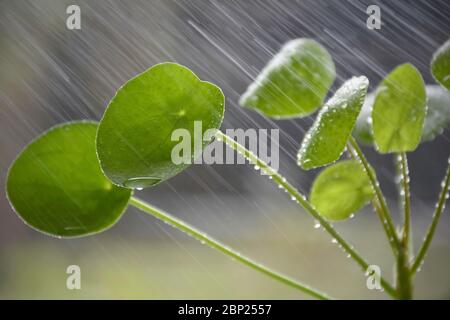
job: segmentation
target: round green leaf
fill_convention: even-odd
[[[442,133],[445,128],[450,124],[450,92],[438,85],[426,85],[427,105],[427,111],[422,132],[421,143],[433,140],[435,138]],[[367,95],[366,99],[356,123],[353,133],[354,137],[360,142],[369,145],[373,146],[374,142],[373,137],[371,119],[372,108],[375,95],[371,93]]]
[[[450,39],[437,50],[433,56],[431,63],[431,71],[435,79],[443,86],[450,91]]]
[[[382,153],[403,152],[411,151],[415,150],[421,139],[423,126],[426,113],[426,95],[424,82],[420,74],[416,68],[410,64],[403,64],[394,69],[381,83],[378,87],[372,112],[372,117],[374,138],[378,151]]]
[[[102,173],[95,153],[95,139],[97,124],[90,122],[73,122],[54,127],[40,136],[26,147],[19,155],[10,168],[7,179],[7,196],[14,209],[23,220],[32,227],[42,232],[59,237],[71,237],[91,234],[99,232],[113,225],[120,217],[127,206],[131,194],[131,190],[114,186]]]
[[[305,116],[313,112],[322,105],[327,93],[335,78],[335,67],[331,57],[325,48],[313,40],[304,38],[291,41],[284,45],[280,52],[275,55],[241,97],[240,104],[245,107],[258,110],[266,116],[279,119]]]
[[[216,86],[208,82],[202,81],[191,71],[187,68],[174,63],[163,63],[154,66],[148,70],[127,82],[116,94],[110,103],[100,123],[97,135],[97,151],[101,166],[107,177],[116,184],[131,188],[143,188],[151,186],[171,178],[188,167],[210,141],[203,141],[203,135],[207,129],[218,129],[222,123],[224,111],[224,97],[222,91]],[[173,161],[171,155],[174,147],[180,143],[182,139],[172,141],[172,135],[175,129],[181,129],[190,135],[189,143],[191,152],[190,161],[180,163]]]
[[[374,193],[367,175],[362,165],[358,162],[354,160],[349,160],[337,163],[325,169],[318,175],[313,184],[310,195],[310,201],[321,215],[330,220],[342,220],[346,219],[366,205],[373,197]]]
[[[362,106],[369,82],[365,76],[355,77],[345,82],[327,102],[318,115],[313,125],[306,134],[302,142],[298,155],[298,164],[304,169],[309,169],[326,165],[337,160],[345,149],[347,141],[351,133]]]

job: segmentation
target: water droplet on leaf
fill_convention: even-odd
[[[124,182],[124,186],[131,188],[141,189],[155,185],[161,181],[161,179],[160,178],[152,177],[137,177],[135,178],[131,178]]]

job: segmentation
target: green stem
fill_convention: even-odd
[[[398,294],[398,298],[404,300],[412,300],[413,289],[411,273],[409,266],[408,254],[406,254],[406,250],[402,250],[398,255],[397,259],[396,268],[396,281]]]
[[[331,299],[327,295],[297,281],[285,275],[279,273],[242,255],[235,250],[223,244],[179,219],[141,200],[131,196],[130,204],[164,222],[179,230],[184,232],[189,235],[214,249],[215,249],[253,269],[266,275],[282,283],[299,290],[315,298],[323,300]]]
[[[380,221],[384,221],[383,215],[384,217],[383,211],[376,197],[372,200],[372,205],[380,220]],[[359,158],[351,144],[349,142],[348,148],[347,150],[350,156],[353,160],[359,161]],[[382,222],[382,226],[387,236],[389,237],[389,230],[387,226],[387,224]],[[393,251],[396,252],[397,250],[394,243],[391,239],[387,239]]]
[[[410,247],[410,227],[411,223],[410,220],[411,210],[410,201],[409,178],[408,166],[406,153],[401,152],[397,157],[399,172],[400,170],[401,182],[401,186],[399,190],[400,191],[403,204],[404,218],[404,222],[401,243],[400,242],[401,248],[397,258],[397,288],[400,299],[405,299],[409,300],[412,299],[413,291],[412,279],[411,277],[409,255]]]
[[[429,247],[431,243],[437,226],[441,215],[444,210],[446,201],[448,197],[449,188],[450,182],[450,158],[449,160],[449,165],[447,168],[446,175],[444,179],[441,191],[439,198],[433,217],[432,221],[428,229],[425,237],[421,247],[413,264],[411,270],[411,274],[414,275],[422,265],[424,258]]]
[[[389,241],[393,250],[396,255],[401,251],[401,247],[399,239],[392,219],[385,199],[380,187],[379,183],[373,170],[369,164],[362,151],[353,137],[350,137],[349,140],[350,147],[353,149],[357,157],[361,162],[367,174],[375,193],[375,197],[378,204],[380,210],[376,210],[379,214],[380,219]]]
[[[403,152],[398,155],[399,164],[401,176],[401,189],[403,194],[401,196],[403,201],[404,217],[404,224],[402,236],[402,245],[408,256],[409,251],[409,247],[411,230],[411,210],[410,199],[409,178],[409,174],[407,158],[406,153]]]
[[[285,178],[263,161],[256,155],[220,131],[216,133],[217,140],[225,142],[230,147],[242,155],[253,164],[258,167],[266,174],[271,177],[273,181],[286,191],[291,197],[316,220],[317,220],[324,229],[326,231],[332,236],[345,252],[349,254],[352,259],[366,272],[369,266],[369,265],[350,244],[347,243],[334,228],[331,224],[320,215],[309,202],[303,194],[302,194],[285,179]],[[387,293],[393,297],[396,297],[396,290],[381,276],[381,285]]]

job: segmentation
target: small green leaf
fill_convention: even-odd
[[[435,79],[443,86],[450,91],[450,39],[437,50],[433,56],[431,63],[431,71]]]
[[[445,128],[450,124],[450,92],[438,85],[426,85],[427,105],[427,110],[421,139],[421,143],[433,140],[435,138],[442,133]],[[367,96],[353,132],[354,137],[360,142],[369,145],[373,146],[374,142],[373,137],[371,121],[371,116],[374,98],[375,94],[371,93],[367,95]]]
[[[203,136],[207,129],[218,129],[222,123],[224,111],[224,97],[222,91],[216,86],[208,82],[202,81],[191,71],[187,68],[174,63],[164,63],[156,65],[129,81],[119,90],[111,101],[100,123],[97,136],[97,151],[101,166],[105,174],[112,182],[121,186],[133,188],[143,188],[151,186],[171,178],[188,167],[210,141],[211,137],[207,141],[203,141]],[[186,137],[172,139],[172,135],[175,129],[180,129],[189,135],[189,152],[188,161],[181,163],[172,160],[172,152],[175,146],[184,141]]]
[[[410,64],[403,64],[394,69],[381,83],[378,88],[372,112],[372,117],[374,138],[378,151],[382,153],[403,152],[411,151],[415,150],[421,140],[423,126],[426,113],[426,95],[424,82],[420,74],[416,68]]]
[[[326,165],[337,160],[345,149],[347,141],[351,133],[362,106],[369,82],[365,76],[355,77],[345,82],[327,102],[320,112],[313,125],[306,134],[304,138],[298,154],[298,164],[304,169],[309,169]]]
[[[335,67],[331,57],[325,48],[313,40],[303,38],[290,41],[274,56],[242,96],[240,102],[241,106],[258,110],[266,116],[279,119],[305,116],[313,112],[322,105],[327,93],[335,78]]]
[[[99,232],[113,225],[120,217],[127,206],[131,194],[131,190],[115,186],[103,175],[98,162],[95,150],[95,139],[97,124],[90,122],[73,122],[54,127],[29,144],[16,159],[10,168],[7,179],[7,195],[10,202],[17,213],[28,225],[42,232],[59,237],[70,237],[86,235]]]
[[[374,193],[367,175],[362,165],[354,160],[346,160],[333,165],[325,169],[318,175],[313,184],[310,195],[311,202],[321,215],[330,220],[342,220],[346,219],[366,205],[373,197]]]

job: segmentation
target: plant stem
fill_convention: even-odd
[[[411,226],[410,217],[411,213],[410,204],[409,174],[406,152],[401,152],[397,157],[399,171],[401,179],[401,187],[399,189],[403,204],[404,218],[404,222],[401,243],[400,242],[401,248],[397,258],[397,288],[400,299],[412,299],[412,295],[413,289],[410,268],[409,254],[410,250],[410,224]]]
[[[402,250],[398,255],[396,265],[396,280],[397,284],[398,298],[404,300],[411,300],[413,292],[412,279],[410,270],[409,265],[408,255],[406,250]]]
[[[309,202],[303,194],[302,194],[294,187],[281,175],[256,155],[220,131],[216,133],[217,140],[225,142],[230,147],[242,155],[253,164],[258,167],[266,174],[270,176],[272,180],[282,188],[305,210],[332,236],[345,252],[349,254],[352,259],[366,272],[369,266],[369,265],[350,244],[345,241],[329,222],[322,217]],[[381,285],[387,293],[393,297],[396,297],[396,290],[381,276]]]
[[[179,230],[184,232],[189,235],[214,249],[215,249],[253,269],[266,275],[282,283],[299,290],[315,298],[323,300],[331,299],[327,295],[297,281],[285,275],[279,273],[242,255],[235,250],[223,244],[179,219],[135,197],[131,197],[130,204],[164,222]]]
[[[374,198],[373,200],[372,198],[372,205],[379,218],[382,222],[382,226],[387,236],[389,237],[389,231],[386,223],[383,223],[384,219],[383,216],[384,216],[382,208],[377,199],[378,198]],[[357,161],[360,159],[359,158],[351,144],[349,142],[348,148],[348,150],[347,148],[349,154],[352,159]],[[388,239],[388,241],[394,253],[398,250],[397,249],[394,242],[390,239]]]
[[[435,231],[439,221],[441,215],[444,210],[446,201],[448,197],[449,188],[450,184],[450,158],[449,160],[449,164],[447,168],[438,202],[433,216],[432,221],[428,229],[425,237],[421,247],[413,264],[411,270],[411,274],[414,275],[422,265],[424,258],[433,238]]]
[[[411,228],[411,212],[410,199],[409,178],[409,174],[407,158],[406,154],[407,153],[403,152],[398,155],[398,159],[401,172],[401,182],[403,203],[404,213],[404,224],[402,238],[402,245],[407,252],[409,252],[409,247]]]
[[[382,224],[388,238],[388,240],[392,247],[395,254],[399,253],[401,249],[400,242],[391,216],[383,194],[379,185],[379,183],[374,172],[354,138],[351,135],[349,139],[349,144],[351,148],[356,152],[357,157],[361,162],[367,174],[375,193],[375,197],[378,204],[379,210],[377,210]]]

